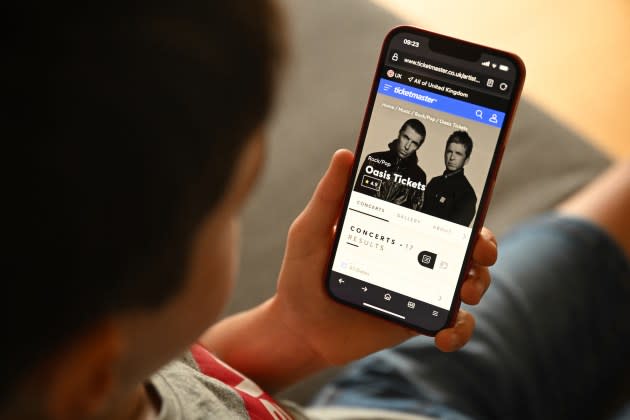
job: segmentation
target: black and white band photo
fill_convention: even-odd
[[[464,172],[464,167],[469,161],[473,147],[472,139],[466,131],[455,131],[447,139],[445,148],[444,157],[445,171],[440,175],[436,176],[430,180],[425,190],[425,197],[421,212],[462,225],[470,226],[476,212],[477,196]]]
[[[388,140],[383,124],[368,134],[363,152],[364,158],[357,174],[354,186],[354,191],[464,226],[470,226],[475,216],[479,197],[483,188],[494,149],[494,141],[491,140],[482,152],[482,159],[472,160],[474,142],[469,130],[465,130],[460,126],[455,128],[415,118],[403,119],[399,118],[395,126],[390,117],[388,123],[390,135]],[[496,133],[478,133],[491,139],[496,139]],[[382,139],[379,146],[374,132]],[[473,174],[473,183],[469,175]]]
[[[362,193],[399,205],[415,210],[421,210],[423,203],[423,194],[426,184],[426,174],[418,164],[417,150],[421,147],[426,136],[425,126],[418,119],[409,119],[401,126],[397,137],[387,144],[388,150],[372,153],[367,156],[359,172],[359,177],[355,185],[355,190]]]

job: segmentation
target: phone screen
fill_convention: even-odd
[[[467,264],[476,235],[482,224],[512,116],[523,84],[524,68],[519,58],[511,54],[408,27],[394,29],[385,39],[355,156],[355,164],[347,198],[337,229],[326,287],[332,297],[339,301],[432,335],[449,325],[459,306],[459,287],[468,269]]]

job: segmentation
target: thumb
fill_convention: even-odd
[[[348,182],[354,158],[352,152],[343,149],[338,151],[333,155],[329,167],[317,186],[309,202],[306,207],[293,223],[290,230],[289,239],[293,245],[302,248],[308,247],[320,248],[323,239],[327,244],[331,237],[332,230],[338,218],[344,198],[345,189]],[[306,249],[301,249],[300,254],[310,252]]]

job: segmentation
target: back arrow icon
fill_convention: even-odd
[[[344,282],[345,281],[341,278],[338,279],[339,284],[343,284]]]

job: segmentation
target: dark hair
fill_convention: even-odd
[[[5,256],[3,300],[0,325],[6,345],[2,346],[0,398],[4,398],[22,375],[78,332],[104,316],[119,311],[157,308],[180,290],[191,239],[202,218],[219,202],[245,142],[267,117],[271,107],[277,72],[284,52],[282,23],[271,0],[189,1],[176,2],[148,1],[94,5],[64,7],[59,1],[37,5],[51,10],[20,10],[6,15],[17,21],[11,39],[9,96],[12,104],[11,124],[5,127],[5,140],[11,132],[11,151],[3,151],[9,186],[3,190],[3,200],[10,213],[4,220],[3,238],[12,248]]]
[[[446,149],[450,143],[462,144],[465,148],[466,158],[469,158],[472,152],[473,146],[473,142],[469,134],[465,131],[455,131],[447,138]]]
[[[422,122],[421,122],[417,119],[409,119],[402,125],[399,131],[399,133],[400,133],[405,130],[406,126],[411,128],[419,134],[420,134],[422,139],[421,140],[420,144],[422,144],[426,136],[426,129]]]

